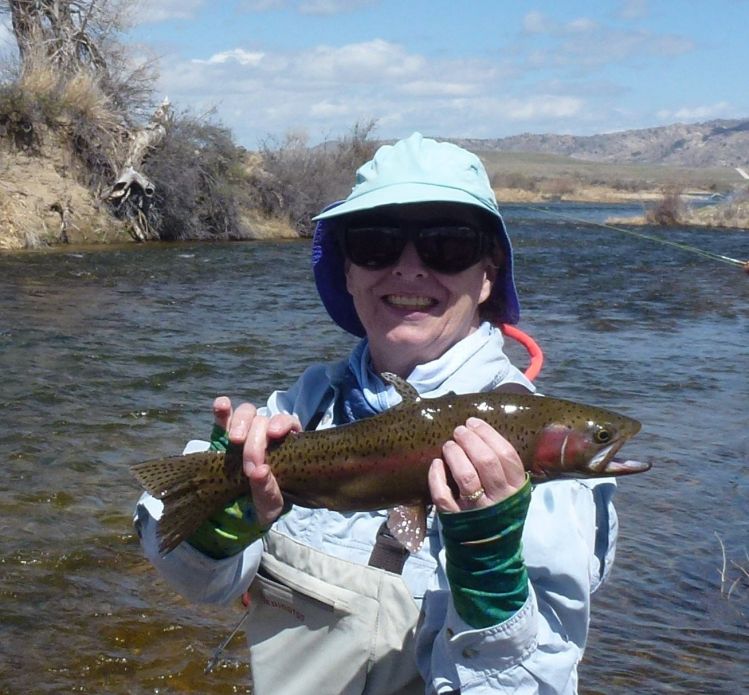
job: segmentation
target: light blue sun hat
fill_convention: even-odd
[[[476,155],[451,143],[436,141],[415,133],[407,138],[379,148],[372,159],[357,170],[355,184],[347,198],[330,206],[313,219],[317,224],[313,240],[312,256],[313,270],[318,291],[326,309],[336,323],[350,333],[361,337],[366,333],[354,308],[353,300],[346,288],[343,253],[335,235],[338,217],[386,205],[434,202],[460,203],[479,207],[495,217],[497,238],[504,253],[505,259],[490,296],[484,303],[499,323],[518,323],[520,310],[513,274],[513,260],[511,244],[497,206],[496,199],[482,162]]]

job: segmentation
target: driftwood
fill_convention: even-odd
[[[118,213],[128,218],[132,225],[131,234],[138,242],[158,238],[158,234],[152,228],[148,220],[148,213],[155,191],[155,186],[148,178],[138,171],[149,152],[158,147],[164,138],[172,118],[171,104],[166,97],[161,105],[155,111],[149,124],[131,135],[128,151],[115,183],[102,195],[103,199],[113,205]]]

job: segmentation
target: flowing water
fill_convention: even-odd
[[[217,670],[204,676],[203,666],[240,616],[242,610],[196,607],[175,596],[142,558],[129,518],[139,490],[127,472],[131,462],[179,451],[186,439],[208,435],[214,394],[259,402],[271,389],[290,384],[307,363],[341,356],[354,341],[333,326],[320,306],[308,270],[309,241],[59,250],[0,257],[0,693],[250,693],[244,643],[238,635]],[[524,327],[545,347],[546,365],[537,382],[543,392],[618,409],[643,421],[644,429],[624,450],[629,457],[652,460],[653,471],[621,481],[617,499],[621,529],[615,573],[594,599],[590,642],[581,669],[581,693],[734,693],[746,690],[749,662],[749,277],[737,268],[650,241],[513,206],[506,215],[515,246]],[[749,258],[748,232],[672,230],[647,232],[736,258]],[[581,207],[559,209],[590,220],[602,220],[610,210]]]

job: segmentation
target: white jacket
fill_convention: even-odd
[[[616,487],[613,479],[552,481],[535,486],[523,534],[523,554],[530,582],[529,597],[524,606],[506,622],[484,629],[474,629],[463,621],[454,609],[445,571],[445,556],[436,515],[430,516],[427,537],[421,549],[408,557],[401,575],[422,614],[416,629],[415,657],[428,694],[458,691],[466,695],[503,692],[507,693],[577,693],[577,664],[583,655],[589,623],[590,596],[606,578],[614,559],[617,519],[611,500]],[[220,561],[208,558],[185,542],[163,558],[159,555],[155,521],[160,516],[161,502],[145,494],[139,502],[135,517],[146,555],[176,590],[187,598],[199,602],[226,603],[237,600],[248,587],[259,566],[263,549],[259,540],[238,554]],[[366,565],[387,511],[343,514],[323,509],[294,508],[275,523],[274,530],[334,557]],[[295,413],[305,426],[323,403],[325,409],[319,427],[331,426],[333,414],[332,397],[348,362],[311,366],[290,390],[272,393],[264,413]],[[500,350],[500,356],[492,358],[478,390],[507,382],[528,383]],[[467,391],[455,386],[456,377],[451,377],[425,396],[436,396],[448,391]],[[191,442],[185,452],[206,448],[206,442]]]

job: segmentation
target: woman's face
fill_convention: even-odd
[[[405,377],[418,365],[434,360],[459,341],[478,328],[480,322],[478,306],[489,297],[496,274],[496,268],[491,258],[485,257],[457,274],[440,273],[427,267],[420,258],[413,243],[409,241],[398,259],[390,266],[380,269],[369,269],[346,260],[347,289],[352,296],[357,313],[366,331],[375,370],[380,372],[389,371]],[[471,215],[479,214],[475,224],[480,224],[480,213],[474,213],[469,205],[414,204],[405,206],[387,206],[387,220],[423,223],[432,220],[444,222],[447,214],[452,215],[461,224],[472,223]]]

